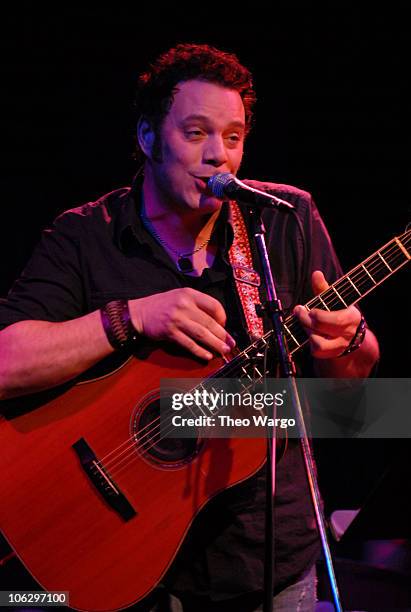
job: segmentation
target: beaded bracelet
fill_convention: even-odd
[[[137,339],[138,333],[132,323],[128,304],[128,300],[115,300],[109,302],[100,309],[102,324],[108,340],[112,347],[116,350],[122,350],[128,346]]]
[[[364,340],[366,332],[367,327],[366,322],[363,315],[361,315],[361,319],[359,323],[355,333],[348,346],[340,356],[341,357],[345,356],[353,352],[359,348]]]

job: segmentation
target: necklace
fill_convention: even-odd
[[[188,252],[179,252],[170,245],[162,238],[160,236],[155,229],[151,221],[146,217],[144,212],[142,210],[140,214],[144,226],[153,236],[159,243],[177,256],[176,266],[179,271],[186,274],[192,272],[194,269],[193,262],[189,258],[202,249],[210,242],[211,236],[192,251]]]

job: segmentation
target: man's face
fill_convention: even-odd
[[[165,119],[161,128],[161,162],[152,160],[150,164],[157,197],[161,202],[162,207],[176,207],[181,210],[197,210],[202,214],[211,213],[221,207],[221,201],[210,195],[206,188],[206,182],[209,177],[220,172],[229,172],[235,174],[238,170],[242,159],[245,130],[245,113],[243,103],[238,92],[212,83],[198,80],[192,80],[178,84],[171,108]]]

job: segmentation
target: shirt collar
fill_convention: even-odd
[[[147,243],[147,236],[142,224],[139,212],[141,205],[141,192],[143,176],[140,170],[134,178],[131,186],[128,192],[125,196],[121,204],[120,209],[115,226],[114,235],[116,245],[124,252],[127,252],[131,247],[137,243]]]
[[[141,221],[140,212],[142,201],[142,195],[143,173],[141,168],[137,173],[128,192],[124,197],[115,226],[114,235],[116,244],[123,252],[127,252],[133,246],[137,243],[142,244],[149,244],[150,242],[147,232]],[[228,202],[224,202],[212,233],[212,237],[223,250],[223,253],[226,254],[232,243],[234,235],[233,229],[229,219],[229,206]]]

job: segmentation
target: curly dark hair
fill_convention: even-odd
[[[135,104],[137,116],[137,121],[144,117],[149,121],[156,135],[153,151],[153,155],[158,159],[160,158],[160,131],[162,123],[172,104],[178,83],[194,79],[198,79],[218,84],[237,91],[241,97],[245,108],[246,134],[251,128],[253,114],[252,110],[256,99],[250,71],[241,64],[235,54],[226,52],[204,44],[192,44],[184,43],[172,48],[158,57],[147,72],[141,74],[138,80]],[[143,161],[144,157],[137,140],[135,157],[139,161]]]

